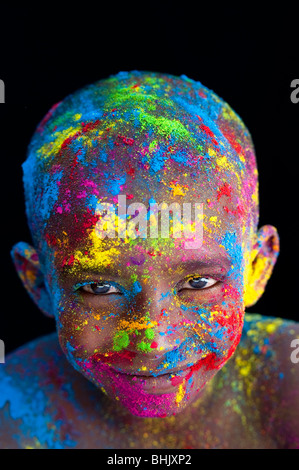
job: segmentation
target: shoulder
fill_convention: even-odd
[[[67,397],[71,392],[67,374],[72,374],[71,367],[66,367],[66,361],[58,343],[57,334],[54,333],[33,341],[20,348],[7,356],[5,364],[0,364],[0,442],[1,448],[33,448],[61,447],[61,443],[54,440],[58,433],[53,424],[53,415],[57,414],[57,409],[53,409],[53,400],[58,390]]]
[[[240,345],[244,348],[248,347],[251,352],[256,356],[256,360],[274,360],[277,364],[277,369],[282,379],[285,374],[283,373],[291,370],[291,376],[298,377],[298,368],[292,367],[299,363],[299,351],[297,355],[297,350],[299,346],[299,323],[292,320],[283,319],[278,317],[264,316],[256,314],[245,314],[244,323]]]
[[[240,344],[253,348],[254,352],[261,355],[265,354],[268,358],[274,355],[285,356],[289,361],[292,353],[292,348],[295,348],[296,339],[299,338],[299,323],[294,321],[270,316],[264,316],[257,314],[251,314],[245,313],[244,322],[241,340]]]
[[[292,448],[299,448],[299,323],[281,318],[264,316],[253,314],[246,314],[238,356],[236,360],[242,370],[245,378],[249,368],[251,373],[263,411],[264,420],[269,422],[265,428],[272,438],[276,440],[281,447]],[[242,357],[246,357],[246,361],[242,362]]]

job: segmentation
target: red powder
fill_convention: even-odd
[[[125,350],[121,352],[112,352],[107,355],[99,353],[94,354],[91,358],[91,360],[95,362],[112,363],[131,363],[134,358],[135,358],[136,354],[135,352]]]
[[[65,139],[61,146],[61,150],[65,149],[67,146],[79,136],[80,136],[81,132],[76,132],[74,135],[69,137]],[[59,153],[59,157],[61,154],[62,153]]]
[[[134,141],[134,139],[126,137],[127,136],[123,136],[119,134],[118,133],[118,138],[120,138],[123,142],[124,143],[127,145],[133,145]]]
[[[190,371],[185,378],[186,382],[192,376],[193,372],[199,370],[202,366],[206,366],[206,370],[210,370],[218,368],[218,367],[222,364],[218,362],[219,360],[216,355],[215,353],[211,353],[202,359],[192,366],[191,365]]]
[[[131,178],[135,178],[135,169],[131,167],[130,167],[128,171],[127,172],[128,175],[131,176],[133,177]]]
[[[45,233],[45,237],[47,244],[49,247],[56,246],[57,244],[57,240],[55,235],[49,233]]]
[[[183,377],[175,376],[176,377],[172,377],[171,380],[172,385],[175,386],[181,384],[184,380],[184,378]]]
[[[96,121],[92,122],[84,123],[83,121],[81,124],[82,128],[82,132],[85,133],[96,128],[101,122],[98,118]]]
[[[74,255],[72,254],[68,259],[68,256],[65,256],[62,261],[62,267],[64,267],[66,265],[73,265],[75,261]]]
[[[218,189],[217,200],[218,202],[221,197],[221,196],[225,195],[226,196],[231,197],[231,194],[232,188],[226,181],[222,187]]]
[[[214,133],[211,131],[209,127],[204,125],[205,124],[202,124],[199,126],[201,130],[205,132],[208,136],[213,138],[214,137]]]
[[[86,208],[86,213],[83,213],[82,229],[85,231],[94,227],[95,227],[99,219],[99,214],[93,214],[92,210],[88,208]]]
[[[234,215],[239,215],[241,217],[245,215],[245,210],[243,205],[237,205],[237,209],[236,210],[232,210],[227,207],[228,206],[223,206],[223,209],[228,213],[230,213]]]
[[[219,121],[221,122],[216,124],[218,124],[221,131],[224,136],[228,141],[230,144],[238,154],[244,154],[244,151],[242,147],[237,141],[237,137],[235,134],[234,130],[225,122]]]

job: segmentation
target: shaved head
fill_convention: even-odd
[[[226,102],[201,84],[184,76],[178,77],[161,73],[133,71],[122,72],[83,88],[52,107],[35,131],[29,146],[27,159],[23,165],[27,217],[35,246],[40,249],[46,227],[67,219],[71,226],[75,224],[74,203],[84,217],[86,229],[96,222],[94,211],[99,199],[112,202],[119,191],[131,198],[153,194],[153,186],[162,195],[174,200],[183,195],[187,198],[201,200],[201,186],[209,187],[214,195],[201,201],[205,203],[208,198],[211,204],[221,201],[224,212],[234,218],[243,218],[254,231],[258,223],[258,187],[256,161],[251,137],[243,123]],[[77,238],[85,235],[82,231],[76,234]]]
[[[254,150],[250,134],[241,120],[228,105],[210,90],[185,76],[177,77],[162,73],[131,71],[123,72],[81,89],[53,107],[36,129],[29,146],[27,159],[23,165],[27,216],[35,247],[20,241],[12,250],[15,264],[26,287],[40,308],[47,314],[55,317],[60,346],[72,366],[113,399],[120,402],[130,413],[142,417],[163,417],[178,413],[197,398],[205,386],[231,357],[240,341],[246,306],[254,305],[263,292],[277,258],[279,246],[276,228],[267,225],[258,230],[258,177]],[[171,233],[150,236],[146,229],[161,225],[151,212],[152,204],[161,207],[165,202],[172,215]],[[185,217],[185,208],[195,208],[202,207],[200,243],[190,246],[184,242],[198,236],[198,231],[185,235],[185,225],[193,226],[191,210]],[[116,207],[117,217],[112,210],[107,220],[102,208],[105,204]],[[119,230],[111,238],[105,234],[114,226]],[[183,235],[176,232],[183,214]],[[122,201],[126,202],[127,210],[119,212]],[[129,223],[122,233],[124,220]]]

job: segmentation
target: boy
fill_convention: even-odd
[[[275,227],[267,225],[258,229],[258,187],[256,161],[250,134],[240,119],[227,104],[207,88],[185,76],[178,77],[159,73],[134,71],[123,72],[84,88],[52,107],[37,129],[29,146],[27,159],[23,165],[27,216],[33,243],[18,242],[12,249],[12,257],[18,273],[29,294],[43,312],[55,318],[58,332],[34,341],[13,353],[1,368],[0,417],[1,448],[295,448],[299,445],[298,366],[290,361],[290,344],[299,334],[299,324],[282,319],[245,314],[245,307],[254,305],[263,293],[279,253],[279,239]],[[170,235],[161,207],[161,220],[154,210],[163,200],[164,207],[173,207]],[[198,209],[193,223],[189,207]],[[180,209],[185,216],[181,231]],[[164,232],[156,234],[161,222]]]

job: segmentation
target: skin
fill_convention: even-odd
[[[203,160],[199,168],[184,166],[173,160],[153,175],[147,165],[138,165],[138,144],[145,140],[144,133],[135,139],[115,131],[114,138],[123,136],[112,156],[109,177],[103,178],[107,164],[98,158],[96,167],[91,164],[96,153],[89,143],[80,163],[69,141],[60,151],[68,157],[46,169],[54,176],[60,172],[58,197],[52,205],[37,249],[23,241],[14,246],[12,253],[16,268],[28,292],[43,312],[56,318],[59,347],[55,338],[50,337],[35,345],[33,356],[38,363],[34,383],[41,383],[41,408],[63,425],[56,425],[54,438],[48,430],[38,441],[41,447],[187,448],[212,447],[285,447],[298,445],[298,430],[286,411],[299,400],[291,394],[281,412],[277,414],[277,400],[281,393],[280,373],[284,372],[290,385],[295,382],[295,368],[291,367],[284,353],[286,343],[298,333],[298,324],[261,318],[245,320],[245,334],[241,340],[246,306],[253,305],[263,293],[278,256],[279,240],[276,229],[268,224],[256,231],[244,176],[240,169],[239,156],[231,156],[228,164],[220,162],[215,150],[208,161]],[[127,204],[142,203],[146,206],[152,201],[203,203],[203,245],[196,249],[186,249],[184,237],[101,239],[97,230],[98,214],[94,201],[114,203],[119,194],[127,194]],[[8,410],[6,404],[2,415],[12,437],[21,432],[21,438],[9,438],[3,446],[37,446],[22,415]],[[20,359],[29,355],[26,349],[15,355],[11,362],[14,376],[21,378]],[[272,355],[267,365],[272,379],[266,381],[262,372],[270,332],[269,349]],[[100,293],[102,280],[110,287],[108,293]],[[193,278],[202,280],[199,287],[189,284]],[[71,383],[73,393],[66,387],[62,395],[58,389]],[[87,431],[81,432],[82,422],[89,426]],[[123,148],[130,145],[130,159]],[[260,392],[266,388],[270,401]],[[291,429],[286,440],[286,422]],[[50,355],[56,365],[47,364]],[[59,419],[59,410],[66,410]],[[116,188],[111,182],[120,182]]]
[[[124,407],[103,394],[69,364],[58,343],[56,333],[32,342],[31,347],[26,346],[13,353],[1,373],[2,392],[0,405],[1,448],[78,448],[147,449],[262,448],[298,448],[298,403],[294,393],[298,388],[297,364],[291,364],[286,354],[289,349],[289,340],[299,334],[293,322],[284,321],[278,326],[276,318],[247,315],[247,330],[235,353],[209,384],[210,389],[208,395],[199,398],[181,413],[167,418],[139,418],[126,411]],[[258,345],[260,353],[254,352]],[[252,368],[246,370],[248,363]]]

